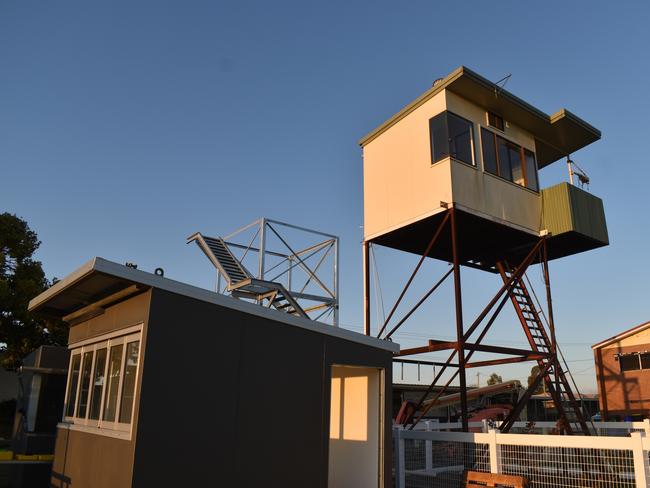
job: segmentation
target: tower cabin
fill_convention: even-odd
[[[452,206],[456,211],[458,252],[460,263],[489,270],[500,260],[518,262],[541,236],[547,235],[548,260],[585,251],[609,244],[602,200],[567,182],[540,190],[538,171],[599,139],[601,132],[564,108],[550,116],[467,68],[460,67],[441,80],[437,80],[431,88],[361,140],[364,164],[364,241],[418,254],[423,254],[446,210]],[[452,262],[452,252],[449,225],[431,249],[428,256]]]

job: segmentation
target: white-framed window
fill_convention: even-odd
[[[88,428],[83,430],[130,432],[135,400],[135,389],[139,371],[141,343],[141,325],[99,337],[90,341],[85,341],[80,345],[72,345],[64,408],[64,419],[67,423]]]

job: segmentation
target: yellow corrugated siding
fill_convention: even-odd
[[[560,184],[542,190],[542,216],[543,228],[547,230],[553,235],[561,234],[573,230],[573,223],[569,198],[568,189],[566,184]]]
[[[562,183],[542,190],[542,217],[543,227],[555,236],[568,232],[575,232],[608,245],[608,236],[603,204],[601,199],[581,189],[567,183]]]

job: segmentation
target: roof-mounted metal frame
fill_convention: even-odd
[[[222,241],[244,271],[251,275],[252,279],[262,282],[281,283],[292,298],[299,302],[302,308],[312,320],[331,321],[331,325],[338,326],[339,320],[339,238],[334,235],[272,219],[260,218],[225,236]],[[218,272],[215,290],[219,293],[232,293],[236,292],[231,283],[222,283],[222,274]],[[287,235],[288,231],[297,231],[303,238],[300,243],[296,243]],[[188,237],[188,242],[198,239],[198,233]],[[331,262],[330,268],[323,265],[327,262]],[[310,243],[305,246],[305,240]]]

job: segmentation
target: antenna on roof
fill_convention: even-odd
[[[495,88],[495,94],[497,97],[500,93],[505,87],[505,86],[509,80],[511,78],[512,74],[507,74],[506,76],[499,80],[494,83],[494,84],[498,86],[498,88]]]
[[[567,165],[569,173],[569,180],[570,184],[575,185],[573,176],[576,175],[578,179],[578,183],[581,189],[585,187],[589,188],[590,179],[586,172],[579,167],[568,155],[567,158]]]

